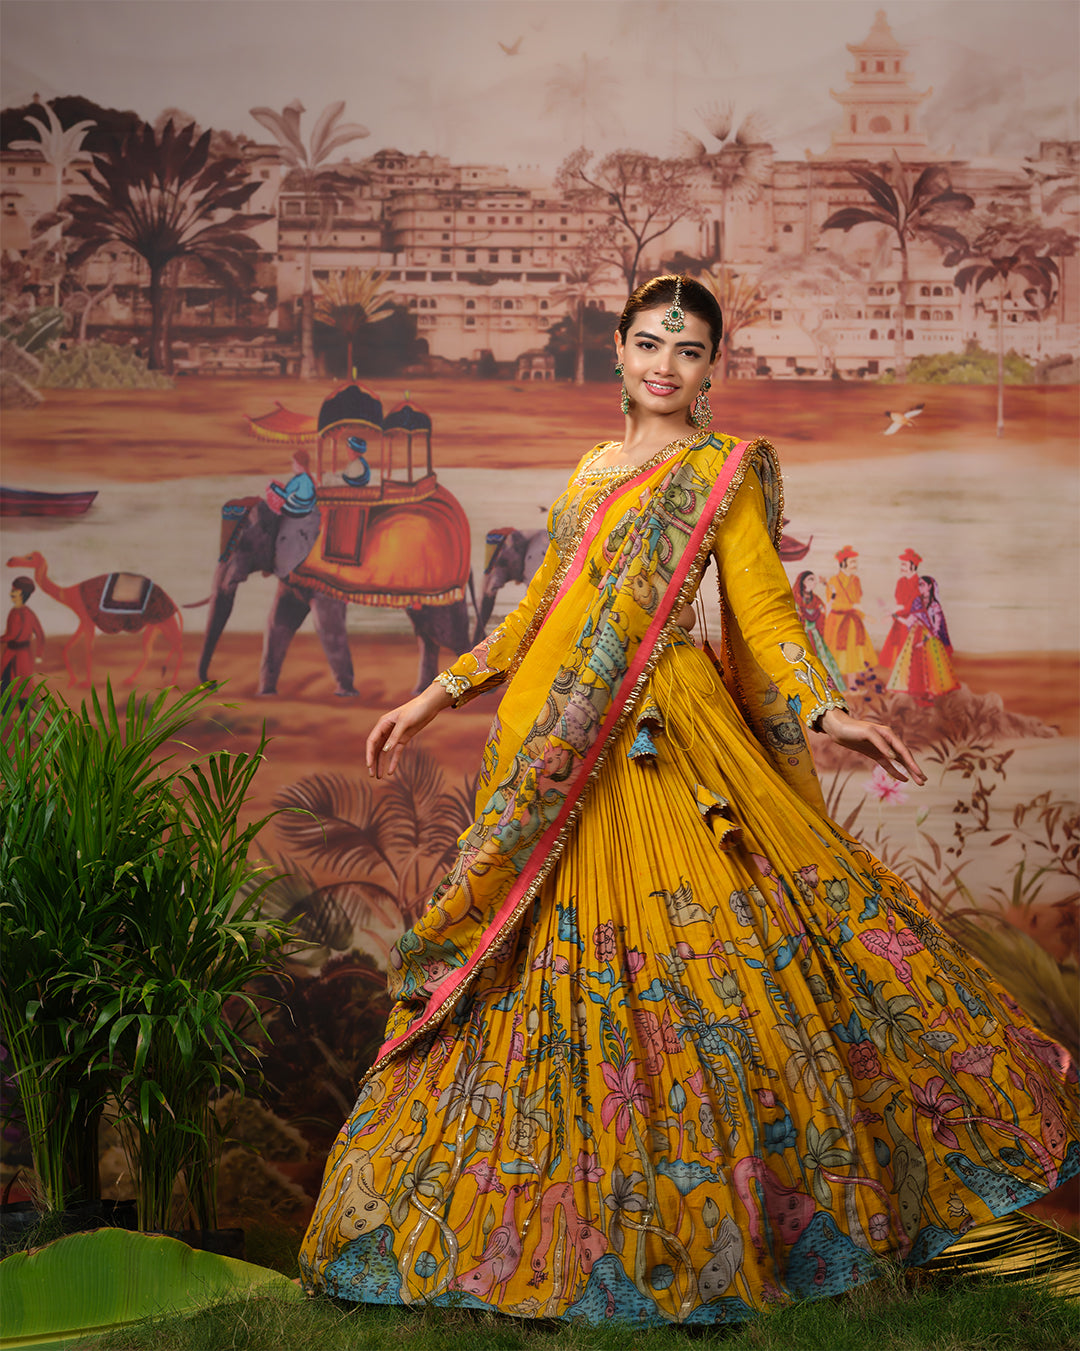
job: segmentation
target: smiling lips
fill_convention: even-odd
[[[642,383],[649,392],[659,397],[665,397],[677,392],[679,386],[672,384],[655,382],[655,381],[644,380]]]

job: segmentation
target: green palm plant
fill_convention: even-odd
[[[87,135],[96,124],[92,119],[81,120],[65,130],[51,105],[45,104],[43,108],[48,120],[47,125],[31,113],[27,114],[25,120],[33,125],[38,140],[24,139],[11,142],[11,149],[38,151],[54,172],[54,212],[58,213],[63,194],[64,174],[69,167],[81,159],[90,158],[81,147]],[[53,306],[59,305],[60,269],[62,262],[61,243],[64,225],[58,222],[55,228],[54,245],[56,252],[57,273],[53,282]]]
[[[283,159],[299,177],[306,195],[318,195],[321,185],[335,172],[329,161],[332,154],[345,145],[368,136],[370,131],[359,123],[340,123],[345,106],[344,100],[329,104],[321,113],[306,145],[301,135],[300,121],[305,108],[297,98],[279,112],[264,106],[250,109],[250,115],[270,132],[278,143]],[[315,372],[314,349],[314,298],[311,257],[312,237],[310,229],[306,233],[303,289],[301,299],[301,378],[311,379]]]
[[[324,281],[319,281],[320,293],[315,300],[315,321],[339,332],[345,337],[347,346],[346,378],[355,379],[354,348],[361,331],[366,325],[378,323],[390,317],[393,312],[393,303],[383,292],[385,274],[377,269],[364,270],[352,266]]]
[[[177,129],[169,121],[159,135],[146,123],[108,150],[93,154],[94,168],[84,172],[88,190],[68,197],[64,209],[72,216],[67,233],[80,242],[68,259],[74,267],[106,245],[120,243],[143,259],[149,271],[149,299],[151,311],[150,369],[168,369],[171,361],[168,338],[169,316],[165,282],[167,271],[186,259],[196,260],[210,277],[227,287],[252,281],[258,246],[247,232],[265,217],[241,211],[258,187],[239,158],[210,159],[211,132],[198,133],[193,123]]]
[[[894,154],[893,176],[894,184],[881,174],[857,165],[846,165],[848,172],[870,196],[872,205],[845,207],[831,214],[823,224],[822,230],[840,229],[846,232],[861,224],[884,226],[894,234],[901,264],[897,312],[895,318],[895,348],[894,365],[896,380],[902,380],[906,372],[905,338],[910,274],[909,249],[914,242],[931,242],[943,253],[946,267],[956,266],[968,252],[968,241],[962,233],[942,217],[944,212],[969,212],[975,205],[971,197],[952,188],[947,170],[941,165],[927,165],[910,185],[906,168]]]
[[[76,710],[42,685],[21,710],[16,702],[26,687],[7,691],[0,704],[6,754],[0,759],[0,926],[5,961],[0,1020],[27,1120],[43,1206],[61,1211],[75,1195],[97,1195],[97,1123],[107,1102],[113,1101],[136,1181],[141,1227],[169,1228],[174,1184],[182,1173],[194,1218],[202,1228],[214,1224],[213,1175],[217,1129],[211,1100],[224,1086],[241,1088],[251,1042],[261,1030],[259,1011],[244,988],[255,976],[272,969],[291,931],[261,914],[260,892],[270,880],[248,857],[263,821],[238,824],[265,746],[265,735],[251,754],[214,753],[204,764],[188,764],[178,737],[207,706],[209,690],[131,698],[118,710],[110,690]]]

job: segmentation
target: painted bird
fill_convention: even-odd
[[[913,419],[923,411],[925,404],[920,404],[902,413],[898,413],[886,410],[884,415],[890,420],[890,424],[884,431],[884,435],[892,435],[896,433],[902,428],[906,427],[911,428],[914,424]]]
[[[508,56],[517,55],[523,38],[520,36],[512,45],[508,45],[499,40],[498,44],[504,53]]]

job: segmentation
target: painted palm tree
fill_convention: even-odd
[[[64,174],[73,163],[91,158],[81,147],[89,131],[97,124],[92,120],[82,120],[65,129],[51,106],[47,104],[42,107],[48,119],[47,125],[31,113],[27,114],[25,120],[33,125],[37,136],[37,140],[27,139],[10,142],[12,149],[37,151],[54,171],[54,211],[59,217],[59,209],[63,194]],[[60,272],[63,265],[62,237],[63,233],[63,221],[57,220],[53,244],[56,254],[56,274],[53,281],[53,306],[59,305]]]
[[[847,165],[847,170],[872,199],[869,206],[844,207],[830,215],[822,226],[823,230],[840,229],[846,232],[858,225],[867,224],[884,226],[893,232],[900,255],[901,271],[895,327],[894,371],[896,379],[902,380],[906,372],[905,334],[909,285],[909,248],[915,241],[933,243],[943,254],[946,267],[956,266],[968,253],[968,240],[943,217],[945,213],[968,211],[975,207],[972,197],[953,189],[946,168],[938,165],[925,166],[911,186],[906,168],[894,154],[893,183],[882,175],[858,165]]]
[[[143,124],[116,146],[93,155],[93,169],[82,171],[89,190],[68,197],[64,208],[70,215],[69,235],[80,242],[69,258],[73,267],[106,245],[121,243],[144,260],[148,268],[151,321],[149,366],[153,369],[170,368],[169,317],[165,283],[167,270],[187,259],[197,261],[210,277],[228,287],[252,281],[258,246],[246,231],[265,218],[240,211],[258,187],[238,158],[209,159],[211,132],[197,136],[193,124],[176,130],[170,121],[158,135],[149,124]]]
[[[457,853],[457,838],[472,820],[475,783],[466,783],[462,789],[448,789],[443,769],[429,753],[415,748],[401,762],[396,774],[375,790],[366,778],[319,772],[285,788],[274,799],[285,810],[278,823],[285,847],[294,856],[303,856],[325,881],[301,899],[290,892],[290,918],[303,916],[302,931],[318,943],[373,952],[381,963],[403,929],[415,924]]]
[[[697,112],[710,139],[709,144],[684,129],[677,134],[677,154],[688,163],[708,170],[714,184],[720,188],[720,211],[710,248],[718,263],[725,258],[727,209],[730,201],[753,202],[757,199],[771,172],[773,153],[759,115],[752,112],[736,124],[733,104],[711,104]]]
[[[306,145],[301,135],[300,123],[305,107],[296,98],[279,113],[268,107],[260,106],[250,110],[251,116],[269,131],[278,143],[284,160],[300,179],[306,196],[319,194],[321,182],[335,172],[329,161],[333,153],[351,142],[369,136],[369,130],[361,124],[340,122],[345,106],[344,100],[329,104],[320,115]],[[301,378],[310,379],[315,375],[314,350],[314,298],[311,261],[312,233],[310,229],[305,232],[304,279],[301,300]]]
[[[698,280],[712,292],[720,305],[724,321],[724,339],[721,348],[718,372],[721,378],[726,378],[730,353],[734,347],[734,338],[737,333],[765,320],[769,314],[767,299],[763,293],[760,278],[721,265],[699,276]]]
[[[342,334],[347,344],[346,378],[355,379],[354,360],[354,347],[361,331],[366,325],[375,324],[389,318],[393,311],[392,301],[381,292],[386,275],[376,269],[363,270],[352,267],[319,283],[320,293],[315,302],[315,321]]]
[[[996,284],[997,358],[997,437],[1004,435],[1005,304],[1015,283],[1022,284],[1022,298],[1037,315],[1045,314],[1056,299],[1060,284],[1060,272],[1054,256],[1068,256],[1076,251],[1076,239],[1065,229],[1046,227],[1029,213],[1021,213],[1014,208],[993,204],[985,213],[979,233],[972,239],[971,254],[977,259],[958,270],[955,280],[962,293],[970,289],[977,295],[984,287]]]

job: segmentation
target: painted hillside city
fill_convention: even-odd
[[[693,275],[717,295],[727,325],[712,392],[716,429],[772,441],[784,471],[783,561],[801,617],[825,647],[854,708],[897,726],[931,774],[924,790],[899,785],[821,739],[818,766],[831,814],[895,868],[1060,1041],[1078,1050],[1075,992],[1080,856],[1076,430],[1080,401],[1080,143],[1076,6],[1056,0],[998,3],[584,0],[571,8],[524,0],[393,3],[5,0],[0,128],[0,350],[3,684],[39,680],[69,701],[214,685],[216,703],[187,733],[189,756],[265,746],[249,818],[280,812],[260,830],[255,852],[276,872],[265,903],[296,930],[286,974],[266,978],[265,1085],[218,1169],[221,1215],[296,1230],[310,1217],[325,1152],[382,1037],[388,950],[425,907],[470,819],[479,755],[498,701],[487,694],[425,730],[388,785],[362,774],[363,742],[375,721],[483,637],[519,602],[548,544],[547,510],[586,449],[623,433],[611,336],[629,292],[659,271]],[[107,1125],[101,1136],[102,1187],[117,1200],[132,1193],[120,1134]],[[26,1174],[29,1157],[17,1110],[5,1123],[0,1188]],[[703,587],[702,628],[716,641],[721,607]],[[1044,1207],[1074,1224],[1075,1198]]]

